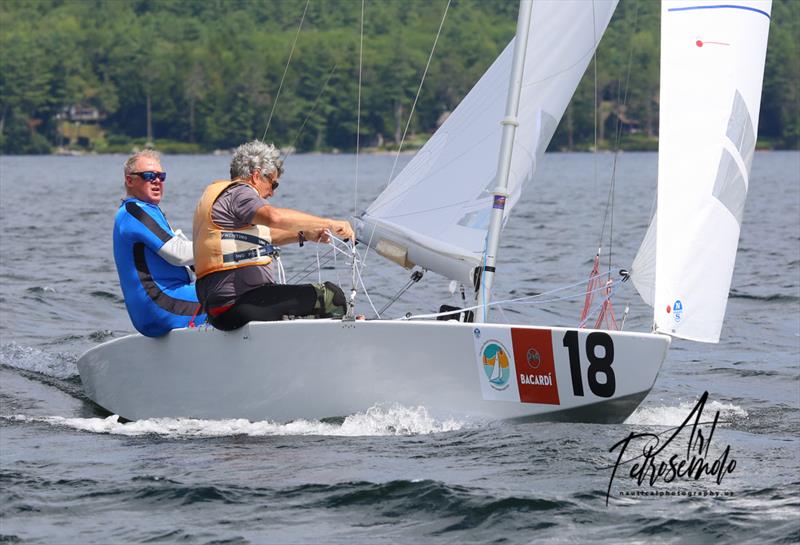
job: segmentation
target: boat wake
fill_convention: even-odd
[[[641,406],[625,420],[625,424],[631,425],[664,426],[672,427],[681,425],[696,405],[696,401],[687,401],[675,406]],[[711,401],[706,403],[703,413],[703,420],[713,420],[715,413],[719,412],[719,420],[721,424],[748,418],[748,412],[739,406],[733,404]]]
[[[279,436],[393,436],[422,435],[461,430],[467,423],[454,420],[439,421],[431,417],[423,406],[410,408],[395,404],[390,406],[374,406],[364,412],[345,417],[341,423],[307,420],[298,420],[283,424],[269,421],[252,422],[244,419],[210,420],[183,418],[159,418],[120,423],[117,414],[104,418],[70,418],[58,416],[32,416],[22,415],[0,416],[1,420],[16,422],[36,422],[94,433],[130,436],[154,435],[172,437]]]
[[[77,358],[74,354],[66,353],[53,353],[37,348],[12,343],[4,344],[0,347],[0,364],[13,368],[38,373],[43,375],[60,379],[70,379],[78,376],[78,370],[76,364]]]

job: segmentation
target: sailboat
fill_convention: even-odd
[[[634,332],[498,323],[490,320],[492,286],[502,228],[524,189],[534,181],[536,168],[616,6],[616,0],[521,1],[515,37],[437,132],[357,220],[358,240],[375,252],[407,268],[418,267],[458,281],[475,295],[475,321],[418,319],[394,320],[287,320],[279,322],[252,322],[230,333],[204,327],[176,330],[159,339],[132,335],[91,348],[77,363],[86,394],[104,409],[130,420],[158,417],[233,418],[282,421],[349,415],[385,402],[424,407],[436,418],[517,419],[620,422],[632,413],[652,388],[673,336],[716,342],[724,315],[755,140],[769,21],[770,3],[748,0],[732,5],[683,0],[664,2],[662,9],[661,147],[657,212],[633,269],[635,283],[655,307],[653,332]]]
[[[503,356],[502,350],[497,350],[492,358],[486,358],[486,354],[484,352],[484,360],[485,370],[489,375],[489,382],[496,385],[503,385],[507,379],[503,373],[503,367],[508,368],[507,361],[505,367],[502,360]]]

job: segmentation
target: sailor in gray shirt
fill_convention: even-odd
[[[267,202],[277,190],[283,169],[278,150],[270,144],[254,141],[242,145],[235,150],[230,169],[231,179],[215,181],[206,188],[195,212],[193,231],[197,295],[208,314],[209,323],[220,329],[233,330],[253,320],[266,321],[279,320],[286,316],[343,316],[346,301],[342,290],[333,283],[292,285],[274,283],[271,261],[272,245],[309,241],[325,243],[329,241],[328,231],[341,239],[353,239],[354,235],[350,222],[320,217],[292,209],[274,207]]]

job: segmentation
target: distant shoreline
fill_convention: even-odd
[[[50,153],[36,154],[0,154],[1,157],[44,156],[79,157],[90,156],[126,156],[146,148],[136,146],[127,151],[118,150],[108,151],[84,150],[54,150]],[[181,150],[162,149],[156,145],[155,150],[164,155],[194,155],[199,156],[220,155],[220,156],[233,154],[233,149],[220,149],[204,151],[189,152]],[[301,155],[305,156],[322,155],[355,155],[355,150],[325,150],[323,151],[313,151],[291,152],[290,155]],[[387,150],[363,149],[358,152],[362,155],[378,156],[382,155],[389,156],[395,156],[397,151]],[[778,148],[768,145],[756,146],[756,151],[765,152],[800,151],[800,146],[793,148]],[[574,153],[594,153],[593,149],[569,149],[548,150],[547,154]],[[657,147],[653,149],[619,149],[619,153],[658,153]],[[414,155],[420,149],[402,150],[399,155],[406,156]],[[616,153],[611,149],[599,149],[598,153]]]
[[[149,147],[143,142],[133,141],[126,144],[119,144],[99,149],[90,149],[59,147],[52,148],[49,153],[35,154],[31,155],[70,156],[101,155],[128,155]],[[231,155],[234,148],[222,149],[207,149],[198,144],[193,144],[168,140],[164,141],[157,140],[151,148],[165,155]],[[649,138],[620,143],[620,152],[658,152],[658,138]],[[306,151],[297,151],[291,147],[280,149],[284,155],[355,155],[355,149],[325,149]],[[756,146],[756,151],[800,151],[800,142],[795,143],[794,147],[785,148],[781,146],[776,146],[774,141],[760,139]],[[562,147],[547,152],[549,153],[593,153],[593,146],[579,144],[570,149]],[[365,147],[358,152],[363,155],[381,155],[394,156],[398,152],[390,148]],[[413,143],[405,145],[400,155],[412,155],[424,146],[425,141],[417,138]],[[598,147],[599,152],[609,153],[615,151],[608,141],[602,141]]]

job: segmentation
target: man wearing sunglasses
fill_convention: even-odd
[[[167,173],[161,167],[159,153],[147,149],[129,157],[124,166],[124,183],[126,194],[116,215],[113,236],[115,261],[127,309],[134,326],[143,335],[154,337],[164,335],[172,329],[184,327],[196,321],[201,324],[206,318],[201,314],[190,267],[194,262],[191,243],[180,230],[173,231],[158,205],[162,200]]]
[[[284,316],[342,316],[346,306],[345,296],[340,288],[333,283],[292,285],[275,283],[271,264],[277,244],[330,241],[327,231],[343,239],[352,239],[354,235],[350,222],[320,217],[292,209],[275,207],[268,203],[278,189],[283,167],[279,152],[273,145],[254,140],[235,149],[230,168],[230,180],[218,180],[207,187],[196,209],[193,226],[198,296],[208,314],[208,321],[218,329],[233,330],[253,320],[264,321],[280,320]]]

